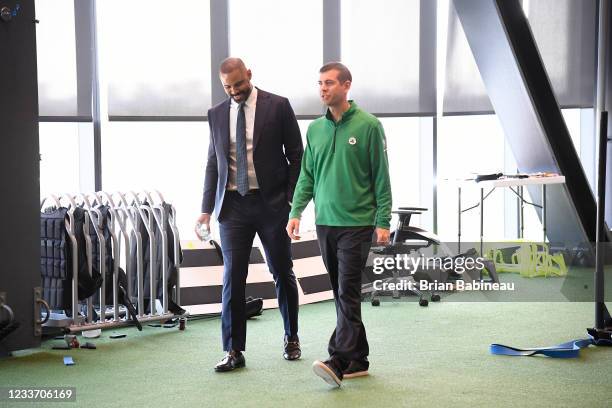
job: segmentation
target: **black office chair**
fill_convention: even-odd
[[[406,244],[408,240],[415,241],[425,241],[427,245],[419,245],[418,242],[411,245],[416,249],[432,245],[433,244],[440,245],[440,240],[436,235],[418,227],[410,226],[411,215],[419,215],[428,210],[427,208],[419,207],[399,207],[397,211],[392,211],[393,214],[398,214],[398,221],[396,229],[393,233],[392,245],[403,243]]]
[[[391,256],[408,254],[427,247],[440,244],[440,240],[436,235],[421,228],[409,225],[412,215],[419,215],[428,210],[427,208],[419,207],[399,207],[398,211],[392,211],[393,214],[398,214],[398,220],[396,228],[391,234],[391,243],[383,247],[373,247],[372,252],[377,255],[387,255]],[[374,290],[373,282],[364,286],[365,292],[371,292],[371,304],[374,306],[380,306],[379,293],[383,291]],[[419,306],[427,306],[429,302],[423,291],[415,288],[409,291],[415,295],[419,296]],[[423,280],[431,282],[432,278],[429,274],[421,272],[416,272],[412,276],[415,282]],[[392,277],[382,280],[388,283],[400,281],[400,273],[395,267],[392,272]],[[441,296],[433,291],[430,296],[431,301],[438,302]],[[399,299],[401,295],[399,290],[391,290],[393,299]]]

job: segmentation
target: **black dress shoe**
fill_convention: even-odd
[[[290,361],[299,359],[301,356],[301,351],[299,339],[297,336],[288,337],[290,336],[285,335],[284,344],[284,351],[283,356],[285,359]]]
[[[231,371],[235,369],[245,367],[245,359],[243,354],[239,351],[230,351],[226,355],[214,368],[216,372],[224,372]]]

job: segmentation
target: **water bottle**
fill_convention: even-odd
[[[197,225],[197,229],[198,235],[201,241],[208,241],[212,238],[210,230],[208,224],[198,223]]]

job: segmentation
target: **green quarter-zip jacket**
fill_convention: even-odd
[[[388,229],[390,225],[392,198],[386,150],[386,142],[383,127],[377,118],[359,108],[353,101],[349,101],[350,107],[343,115],[340,121],[336,123],[330,112],[312,122],[307,131],[307,144],[301,165],[301,170],[294,194],[290,218],[300,218],[302,212],[312,198],[315,202],[316,224],[330,226],[374,226]]]

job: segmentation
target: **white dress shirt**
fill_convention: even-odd
[[[252,90],[245,103],[244,107],[246,126],[246,140],[248,177],[249,189],[257,189],[259,186],[256,177],[253,161],[253,137],[257,96],[257,89],[253,86]],[[237,190],[236,175],[237,166],[236,163],[236,129],[239,104],[232,99],[231,100],[229,122],[229,169],[227,188],[229,190]]]

